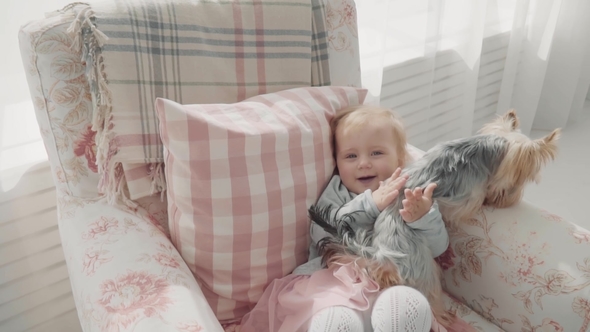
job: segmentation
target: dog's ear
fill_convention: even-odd
[[[543,163],[547,162],[551,160],[554,160],[557,153],[558,148],[556,143],[560,136],[561,130],[562,129],[558,128],[553,131],[545,137],[538,139],[534,141],[537,148],[536,147],[535,155],[539,158],[541,158]]]
[[[504,165],[507,166],[501,169],[503,174],[499,174],[505,179],[510,179],[511,184],[520,186],[529,181],[538,181],[538,175],[543,165],[555,159],[558,150],[556,142],[559,137],[560,130],[558,128],[545,137],[533,141],[519,142],[512,142],[505,158],[509,162]]]
[[[558,128],[554,130],[549,134],[542,139],[547,143],[553,142],[557,141],[560,137],[561,133],[561,128]]]
[[[506,123],[510,123],[512,131],[518,129],[520,124],[519,121],[519,120],[514,109],[510,109],[503,117],[503,121]]]

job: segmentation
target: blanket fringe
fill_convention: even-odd
[[[121,204],[133,210],[137,210],[138,204],[130,199],[122,165],[121,163],[115,163],[110,167],[109,171],[103,174],[99,182],[99,191],[104,194],[105,194],[108,204],[113,205]]]
[[[160,197],[161,201],[164,201],[165,196],[166,184],[164,170],[164,163],[151,163],[150,168],[149,174],[151,181],[151,194],[160,193]]]
[[[97,163],[99,171],[101,174],[105,171],[107,156],[109,152],[109,146],[108,142],[112,109],[112,96],[108,84],[107,78],[104,72],[104,64],[101,48],[109,38],[94,25],[95,14],[89,5],[79,11],[75,19],[67,30],[74,40],[73,47],[82,50],[82,60],[86,62],[87,66],[86,72],[90,86],[93,98],[94,108],[92,120],[92,130],[96,132],[97,156]]]
[[[66,31],[73,39],[72,48],[82,53],[82,59],[86,64],[86,73],[90,86],[93,103],[92,130],[96,132],[95,138],[96,146],[96,161],[99,173],[101,177],[98,187],[99,192],[105,194],[110,204],[122,203],[130,207],[134,208],[138,205],[129,198],[124,174],[121,163],[111,163],[118,150],[116,142],[112,141],[113,137],[112,130],[112,96],[104,69],[104,60],[102,54],[102,46],[110,39],[95,26],[95,14],[88,3],[76,3],[76,6],[67,6],[62,10],[70,10],[79,5],[84,7],[80,9],[76,8],[77,13],[75,18]]]

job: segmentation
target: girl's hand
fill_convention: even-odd
[[[404,192],[406,198],[402,201],[403,207],[399,212],[406,223],[411,223],[421,218],[429,212],[433,204],[432,193],[437,186],[436,183],[430,183],[422,193],[422,188],[415,188],[413,191],[407,188]]]
[[[401,172],[401,168],[397,168],[390,178],[385,181],[381,181],[379,188],[372,193],[373,199],[379,211],[382,211],[389,205],[397,198],[399,194],[399,190],[405,185],[407,179],[407,175],[400,176]]]

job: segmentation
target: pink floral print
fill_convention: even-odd
[[[161,265],[165,267],[177,268],[181,265],[176,258],[175,258],[178,254],[175,248],[169,243],[164,243],[160,242],[158,249],[160,252],[154,255],[154,259]]]
[[[85,66],[79,48],[73,47],[73,38],[63,29],[49,29],[45,28],[37,33],[32,32],[27,36],[30,42],[29,49],[22,49],[25,68],[31,84],[31,95],[46,148],[51,160],[55,161],[54,166],[57,186],[69,190],[71,194],[83,197],[95,197],[98,193],[96,184],[98,177],[95,156],[94,134],[89,128],[92,115],[92,101],[89,84],[85,72]],[[49,71],[41,70],[40,64]]]
[[[89,123],[79,139],[74,143],[74,154],[79,157],[85,157],[87,161],[87,166],[92,172],[97,173],[98,169],[96,162],[96,147],[95,138],[96,132],[91,130],[91,126]]]
[[[513,290],[505,293],[521,303],[519,312],[509,312],[517,317],[502,317],[502,305],[499,301],[508,301],[500,295],[481,289],[478,295],[472,294],[470,306],[488,320],[501,328],[511,330],[518,326],[522,326],[522,331],[564,331],[564,322],[547,309],[557,297],[563,301],[570,294],[577,294],[590,288],[590,257],[576,263],[562,266],[555,264],[555,259],[552,255],[556,249],[556,242],[548,237],[545,229],[552,224],[562,225],[553,229],[561,231],[552,235],[571,239],[567,244],[587,245],[586,235],[588,231],[567,222],[560,217],[545,211],[536,211],[540,219],[550,221],[538,230],[534,227],[523,227],[523,222],[533,222],[519,218],[507,220],[498,218],[487,220],[494,214],[487,211],[457,228],[448,228],[451,239],[451,244],[448,250],[436,260],[443,270],[448,281],[452,281],[452,286],[462,288],[484,277],[488,281],[500,281],[507,286],[502,291]],[[576,296],[571,305],[572,311],[581,317],[580,322],[567,322],[568,326],[577,325],[576,330],[585,332],[590,324],[588,302],[582,297]],[[492,279],[487,275],[490,268],[498,278]],[[532,221],[534,216],[527,215]],[[587,250],[580,248],[580,252]]]
[[[568,224],[567,227],[569,233],[577,244],[590,244],[590,230],[586,230],[576,225]],[[541,210],[542,216],[547,220],[559,223],[566,223],[564,219],[560,217],[545,210]]]
[[[168,296],[168,289],[169,285],[167,281],[159,276],[140,271],[131,271],[113,280],[106,280],[100,286],[101,296],[98,302],[112,317],[110,318],[114,324],[120,325],[126,328],[137,321],[146,317],[152,317],[164,313],[173,302]]]
[[[326,8],[326,21],[327,29],[329,33],[327,38],[331,48],[339,52],[348,52],[352,54],[355,52],[350,36],[357,38],[358,34],[356,22],[356,17],[357,17],[355,4],[351,1],[327,1]],[[346,32],[340,30],[345,28]]]
[[[540,325],[533,326],[527,317],[520,315],[524,326],[522,330],[524,332],[563,332],[564,330],[562,326],[558,323],[550,318],[544,318]]]
[[[454,258],[456,257],[454,253],[453,248],[452,246],[449,246],[445,252],[441,255],[435,258],[436,261],[443,270],[447,270],[451,268],[455,265],[453,261]]]
[[[114,218],[102,217],[89,225],[89,230],[82,235],[83,239],[94,239],[101,235],[107,234],[113,230],[118,229],[119,221]]]
[[[356,21],[357,15],[355,4],[353,1],[327,1],[326,8],[326,23],[329,31],[333,31],[345,25],[350,31],[354,37],[358,36]]]
[[[88,248],[85,252],[83,263],[83,271],[87,276],[91,276],[95,274],[96,270],[102,265],[111,261],[113,258],[108,250],[95,249],[93,248]]]
[[[177,268],[180,266],[180,265],[177,260],[173,257],[169,255],[163,253],[159,253],[154,256],[154,259],[161,265],[166,267]]]
[[[197,322],[191,322],[189,323],[182,323],[178,324],[177,329],[183,332],[204,332],[203,327]]]
[[[524,241],[515,239],[510,242],[509,248],[504,251],[505,260],[513,262],[512,267],[501,272],[499,276],[504,282],[513,286],[520,285],[524,283],[532,284],[536,283],[533,272],[535,268],[544,264],[543,255],[536,250],[533,250],[530,245],[530,241]]]
[[[574,226],[573,226],[569,228],[569,233],[573,238],[575,243],[580,244],[590,244],[590,231]]]
[[[158,253],[152,255],[146,254],[142,255],[139,261],[149,263],[152,259],[165,269],[169,268],[174,269],[178,269],[181,265],[179,262],[181,259],[178,254],[178,253],[171,244],[167,244],[160,242],[157,247]]]
[[[572,306],[573,311],[579,315],[584,321],[582,327],[580,328],[580,332],[584,332],[587,331],[590,325],[590,298],[586,297],[587,298],[576,297]]]

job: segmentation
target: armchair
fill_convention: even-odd
[[[103,29],[85,20],[90,16],[79,16],[89,5],[73,4],[42,19],[26,24],[19,32],[20,47],[38,123],[47,150],[58,195],[59,228],[79,318],[84,331],[238,331],[238,324],[218,321],[198,282],[171,239],[168,224],[168,206],[165,193],[144,195],[141,183],[134,187],[132,171],[102,167],[103,153],[95,126],[97,113],[103,111],[92,75],[93,66],[84,60],[84,38],[76,35],[78,29]],[[479,217],[457,229],[449,229],[451,242],[448,251],[437,259],[443,269],[447,306],[479,331],[588,331],[590,323],[590,232],[525,201],[517,205],[506,209],[484,209]],[[309,27],[310,69],[308,81],[293,86],[316,85],[360,86],[360,72],[355,16],[346,16],[354,6],[353,0],[316,0],[307,4],[315,22]],[[143,1],[147,14],[133,23],[151,27],[176,24],[160,12],[150,12],[154,6]],[[99,186],[104,172],[122,172],[129,183],[120,182],[117,198]],[[154,162],[146,161],[139,178],[152,174]],[[243,98],[257,93],[259,85],[243,84],[249,88]],[[104,81],[112,91],[121,87],[107,77]],[[185,95],[200,89],[198,85],[182,87]],[[138,56],[137,61],[149,61],[150,49]],[[186,61],[198,61],[197,55],[185,56]],[[161,83],[179,86],[182,80]],[[103,40],[101,47],[115,47]],[[275,92],[290,86],[275,86]],[[156,42],[153,35],[146,42]],[[326,62],[320,71],[319,61]],[[133,2],[120,0],[119,5]],[[159,181],[160,189],[166,186]]]

